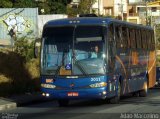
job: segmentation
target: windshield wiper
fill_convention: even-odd
[[[88,74],[83,67],[79,62],[80,61],[77,61],[76,57],[74,57],[75,63],[76,65],[85,76],[88,76]]]

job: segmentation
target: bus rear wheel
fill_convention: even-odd
[[[119,103],[121,92],[121,85],[119,81],[118,85],[117,96],[114,97],[110,99],[110,103],[112,104],[116,104]]]
[[[69,100],[58,100],[59,107],[64,107],[68,106],[69,102]]]

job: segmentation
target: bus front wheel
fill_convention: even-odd
[[[69,100],[58,100],[59,107],[64,107],[68,106],[69,102]]]
[[[110,99],[110,103],[112,104],[116,104],[119,103],[121,92],[121,85],[119,81],[118,85],[117,96],[114,97]]]

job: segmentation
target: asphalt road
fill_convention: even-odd
[[[150,89],[147,97],[134,97],[130,95],[122,97],[122,98],[119,104],[112,104],[104,103],[103,101],[95,100],[88,100],[72,101],[70,105],[67,107],[58,107],[58,105],[56,101],[43,102],[43,103],[28,105],[30,106],[20,107],[16,108],[18,109],[8,110],[6,111],[1,113],[1,115],[0,115],[2,119],[121,119],[144,119],[142,118],[149,119],[159,119],[160,117],[160,89]]]

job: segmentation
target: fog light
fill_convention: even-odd
[[[45,93],[42,93],[42,96],[45,96]]]
[[[46,96],[47,97],[51,96],[47,93]]]
[[[102,94],[105,95],[108,93],[105,91],[103,91]]]

